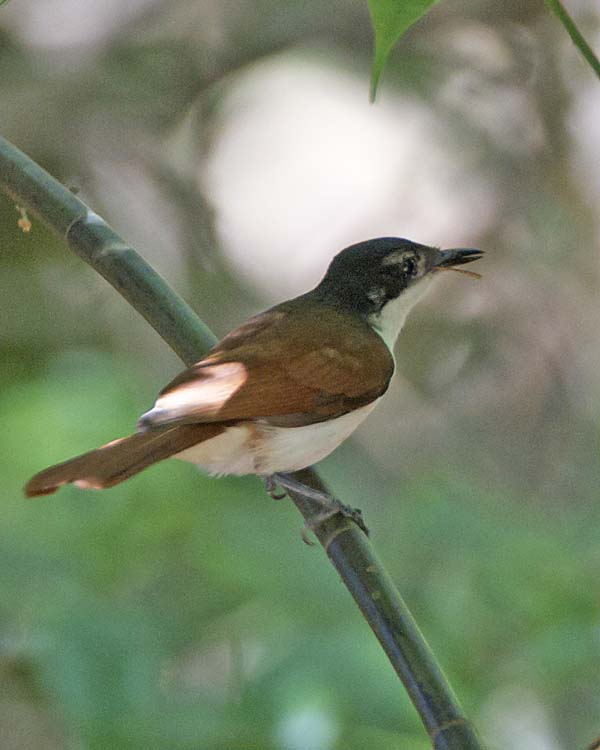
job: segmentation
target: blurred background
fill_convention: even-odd
[[[165,276],[219,336],[253,313],[316,284],[334,253],[353,242],[390,233],[433,245],[482,247],[481,282],[446,273],[409,321],[397,347],[397,375],[385,401],[351,440],[320,466],[339,497],[363,508],[376,547],[418,620],[462,702],[491,750],[556,750],[584,748],[600,731],[600,520],[598,451],[600,442],[600,216],[600,85],[541,1],[443,0],[406,34],[393,54],[375,105],[367,103],[372,34],[365,2],[355,0],[162,1],[13,0],[0,9],[0,131],[93,206]],[[1,434],[2,520],[0,527],[0,746],[5,750],[339,750],[423,750],[430,746],[416,715],[374,638],[320,550],[300,543],[301,519],[289,502],[272,503],[256,478],[210,480],[188,465],[171,460],[102,495],[66,488],[51,498],[25,502],[20,488],[33,472],[128,432],[182,363],[109,286],[36,221],[28,235],[19,230],[15,205],[0,195]],[[569,7],[593,47],[600,46],[600,9],[595,0],[571,0]]]

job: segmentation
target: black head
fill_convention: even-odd
[[[324,278],[314,292],[325,302],[370,316],[378,314],[387,303],[397,298],[406,290],[414,286],[437,268],[462,264],[478,259],[482,254],[480,250],[466,249],[441,250],[400,238],[387,237],[368,240],[346,248],[334,257]]]

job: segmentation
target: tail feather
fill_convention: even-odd
[[[25,494],[30,497],[52,494],[61,486],[68,483],[73,483],[82,488],[101,489],[110,487],[127,479],[153,464],[176,454],[194,445],[216,436],[224,429],[222,425],[212,423],[183,425],[133,435],[116,440],[89,452],[43,470],[30,479],[25,488]]]

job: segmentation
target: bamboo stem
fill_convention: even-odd
[[[0,187],[19,205],[24,207],[68,244],[70,248],[97,271],[130,303],[185,362],[192,363],[217,341],[214,335],[187,304],[168,285],[161,276],[102,219],[58,181],[0,136]]]
[[[66,241],[77,254],[94,268],[137,310],[188,365],[198,360],[215,341],[213,334],[188,306],[167,284],[112,228],[62,185],[6,140],[0,137],[0,188]],[[464,716],[452,691],[407,607],[375,553],[367,537],[354,523],[338,515],[316,525],[313,530],[385,651],[393,667],[401,679],[432,740],[434,750],[481,750],[481,746],[473,729]],[[309,525],[321,513],[322,503],[291,490],[290,495]],[[308,469],[294,475],[301,481],[318,490],[328,491],[314,470]]]

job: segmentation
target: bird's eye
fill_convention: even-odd
[[[406,277],[410,277],[414,276],[417,272],[417,265],[414,258],[408,258],[403,260],[401,268],[402,274]]]

